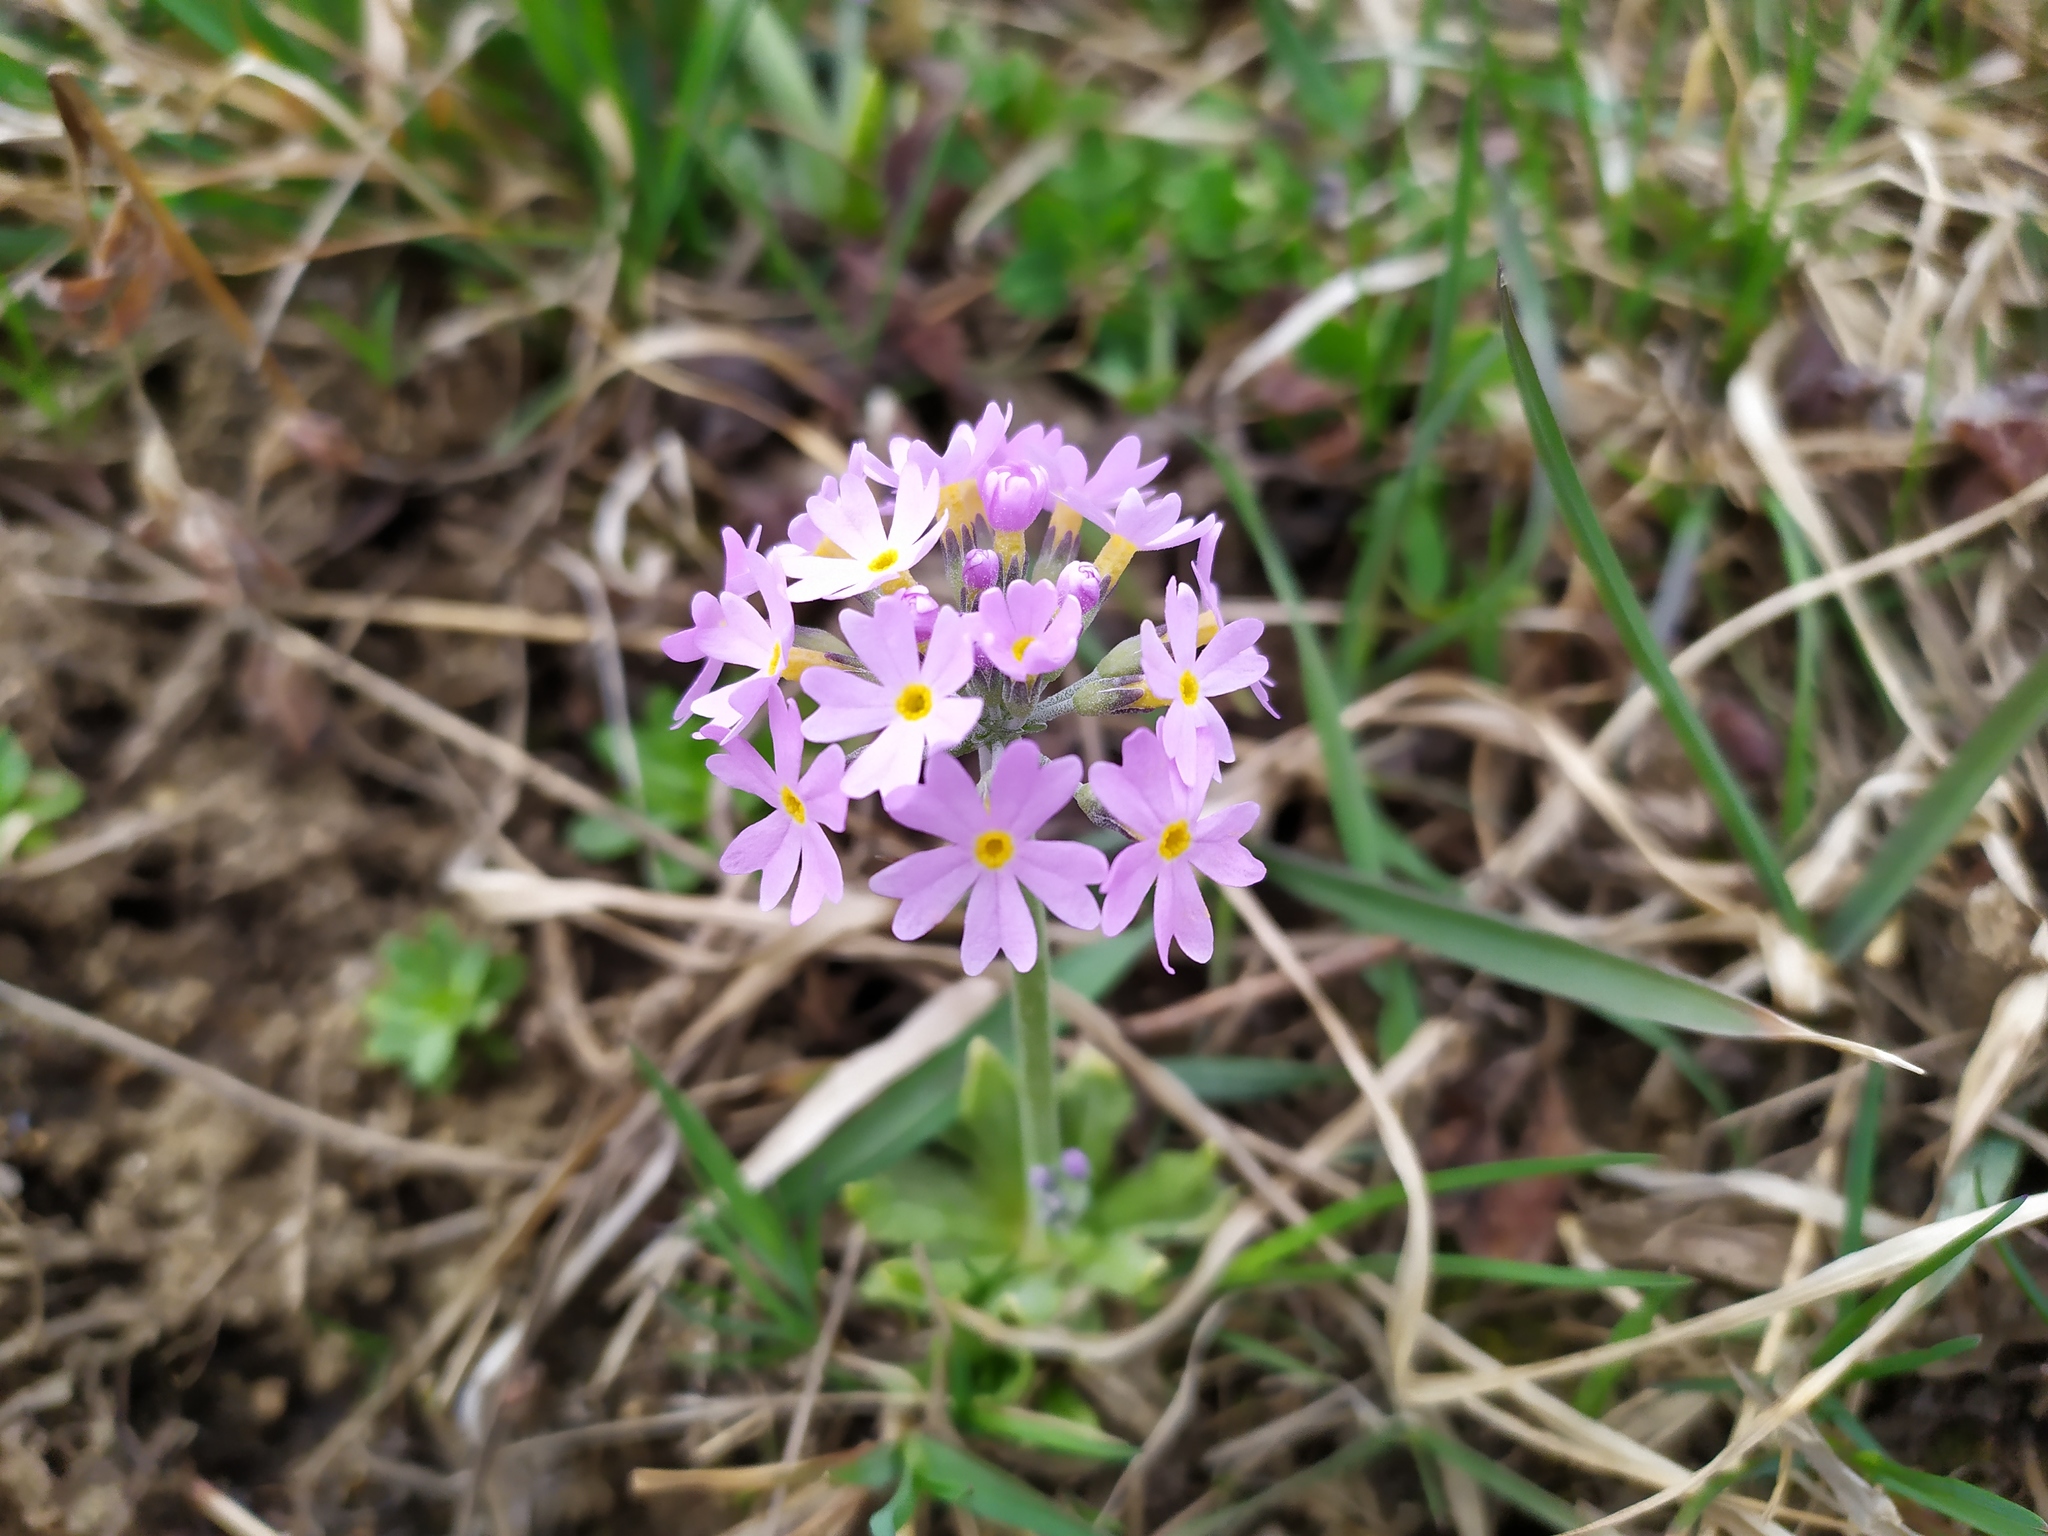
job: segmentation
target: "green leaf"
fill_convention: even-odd
[[[23,787],[17,808],[27,813],[38,827],[48,826],[69,816],[84,803],[84,787],[75,776],[62,769],[46,769],[31,774]]]
[[[445,913],[431,914],[419,938],[390,934],[378,946],[384,972],[362,1003],[362,1014],[373,1027],[363,1049],[367,1062],[401,1067],[418,1087],[432,1091],[445,1088],[454,1075],[461,1036],[488,1030],[525,983],[525,962],[518,954],[495,955],[487,944],[465,940]]]
[[[1612,1405],[1621,1379],[1632,1363],[1628,1361],[1617,1361],[1588,1372],[1573,1396],[1573,1409],[1590,1418],[1601,1418]],[[1609,1343],[1624,1342],[1647,1335],[1668,1297],[1661,1295],[1652,1295],[1630,1310],[1616,1323],[1609,1336]]]
[[[0,728],[0,815],[12,810],[22,794],[32,770],[31,759],[12,729]]]
[[[1166,1069],[1206,1104],[1225,1105],[1271,1099],[1347,1080],[1343,1069],[1331,1065],[1268,1057],[1212,1056],[1156,1057],[1156,1064]]]
[[[1824,933],[1825,950],[1839,963],[1858,955],[1926,869],[1949,845],[1995,780],[2048,720],[2048,654],[2042,655],[1968,737],[1930,787],[1884,841],[1853,889],[1827,920]]]
[[[1077,1148],[1088,1158],[1091,1170],[1099,1174],[1108,1167],[1116,1141],[1135,1112],[1135,1096],[1122,1073],[1108,1057],[1091,1045],[1083,1044],[1058,1076],[1057,1093],[1063,1147]]]
[[[1193,1151],[1161,1151],[1098,1194],[1082,1221],[1090,1231],[1164,1237],[1196,1235],[1205,1228],[1227,1194],[1215,1172],[1217,1154],[1213,1147],[1205,1146]]]
[[[1695,1284],[1691,1277],[1644,1270],[1596,1270],[1443,1252],[1432,1259],[1432,1270],[1438,1279],[1527,1286],[1553,1290],[1588,1291],[1619,1284],[1664,1295]],[[1399,1255],[1394,1253],[1373,1253],[1344,1262],[1277,1265],[1263,1271],[1257,1284],[1301,1285],[1361,1273],[1392,1277]]]
[[[972,1173],[959,1163],[927,1153],[917,1153],[869,1179],[847,1185],[841,1195],[849,1211],[866,1226],[878,1244],[906,1248],[923,1243],[935,1257],[999,1253],[1015,1248],[1022,1235],[1022,1219],[1006,1222],[989,1210]]]
[[[981,1200],[1007,1224],[1024,1222],[1025,1169],[1017,1076],[1006,1060],[983,1038],[969,1043],[966,1068],[960,1095],[958,1135],[979,1182]]]
[[[1020,1480],[963,1449],[949,1446],[925,1434],[914,1432],[904,1440],[904,1460],[922,1491],[968,1511],[976,1517],[1039,1536],[1096,1536],[1093,1525],[1072,1516]]]
[[[1083,1284],[1116,1295],[1133,1298],[1142,1296],[1168,1268],[1166,1258],[1131,1232],[1092,1233],[1084,1231],[1062,1235],[1060,1241],[1068,1253],[1076,1275]]]
[[[2048,1524],[2032,1510],[1959,1479],[1913,1470],[1872,1451],[1857,1451],[1846,1459],[1878,1486],[1988,1536],[2041,1536]]]
[[[1502,321],[1510,362],[1538,459],[1551,486],[1572,538],[1629,658],[1656,697],[1669,726],[1730,835],[1782,922],[1796,935],[1810,936],[1811,925],[1787,882],[1774,844],[1692,701],[1673,674],[1625,570],[1585,492],[1519,326],[1512,299],[1503,283],[1501,290]]]
[[[1110,1464],[1123,1464],[1136,1456],[1137,1448],[1102,1429],[1060,1416],[1012,1405],[985,1406],[971,1402],[962,1419],[965,1429],[1030,1449]]]
[[[641,839],[619,823],[598,816],[578,815],[569,822],[565,840],[570,850],[579,857],[594,863],[608,863],[636,852],[641,847]]]
[[[1368,931],[1389,934],[1453,962],[1511,983],[1563,997],[1600,1012],[1644,1018],[1681,1030],[1742,1038],[1817,1038],[1760,1005],[1687,976],[1535,929],[1500,915],[1476,911],[1449,900],[1400,887],[1277,848],[1264,849],[1270,877],[1289,892]]]

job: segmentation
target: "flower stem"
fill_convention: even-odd
[[[1050,964],[1045,913],[1037,898],[1026,896],[1037,938],[1037,961],[1030,970],[1016,973],[1012,995],[1019,1064],[1021,1142],[1027,1181],[1026,1197],[1034,1232],[1040,1227],[1040,1200],[1038,1191],[1029,1187],[1030,1169],[1056,1167],[1060,1151],[1054,1063],[1054,1028],[1051,1006]]]

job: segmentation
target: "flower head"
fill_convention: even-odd
[[[995,586],[1001,578],[1002,559],[994,550],[975,547],[966,551],[962,561],[962,587],[968,594],[975,594]]]
[[[1163,643],[1150,619],[1141,624],[1140,660],[1146,688],[1168,707],[1158,729],[1159,740],[1187,783],[1207,782],[1218,762],[1235,760],[1229,732],[1211,699],[1262,681],[1268,670],[1268,661],[1253,648],[1264,630],[1261,621],[1246,618],[1222,627],[1206,647],[1198,647],[1198,602],[1193,588],[1170,579],[1165,600],[1167,638]]]
[[[955,427],[943,454],[919,439],[898,436],[889,441],[889,458],[885,462],[862,442],[856,442],[850,450],[848,476],[869,479],[886,486],[896,487],[907,470],[914,469],[937,482],[941,488],[974,481],[1006,447],[1012,407],[989,403],[975,425],[960,421]]]
[[[824,830],[844,831],[849,799],[840,786],[845,764],[844,751],[835,744],[820,754],[808,771],[804,771],[800,711],[777,692],[767,703],[774,762],[772,767],[743,737],[727,739],[724,751],[709,758],[708,770],[721,781],[767,801],[770,814],[738,833],[721,856],[720,868],[730,875],[761,871],[760,904],[764,911],[778,904],[795,880],[790,922],[799,925],[814,915],[824,901],[838,901],[843,896],[843,878],[838,856]]]
[[[1207,759],[1198,765],[1198,783],[1188,783],[1151,730],[1138,730],[1125,738],[1121,765],[1098,761],[1090,771],[1090,783],[1105,810],[1137,840],[1117,855],[1104,890],[1104,933],[1121,933],[1135,917],[1147,891],[1154,889],[1154,932],[1161,964],[1170,974],[1169,945],[1174,941],[1192,961],[1208,961],[1213,951],[1213,927],[1196,879],[1198,873],[1226,886],[1250,886],[1264,877],[1264,865],[1240,845],[1259,815],[1257,805],[1246,801],[1204,817],[1202,810],[1211,770]]]
[[[888,814],[907,827],[943,839],[947,846],[910,855],[873,876],[870,889],[901,900],[891,931],[905,941],[925,935],[966,896],[968,901],[962,947],[963,970],[977,976],[1000,950],[1018,970],[1030,970],[1038,961],[1037,935],[1024,894],[1028,890],[1062,921],[1079,928],[1095,928],[1101,914],[1090,888],[1108,876],[1108,862],[1100,852],[1080,842],[1036,840],[1036,833],[1071,797],[1083,774],[1077,756],[1044,762],[1034,742],[1023,740],[1009,744],[993,768],[986,802],[967,769],[951,757],[933,757],[924,783],[885,796]]]
[[[912,467],[902,473],[888,528],[884,530],[881,511],[865,478],[848,474],[809,501],[807,511],[811,526],[825,542],[806,552],[800,547],[791,547],[783,556],[792,584],[790,595],[792,602],[851,598],[908,577],[912,568],[936,545],[944,530],[938,519],[939,487],[937,479]]]
[[[705,659],[705,665],[677,706],[675,724],[679,725],[693,713],[707,718],[698,735],[718,741],[745,730],[789,666],[794,639],[794,617],[783,574],[773,560],[740,546],[736,551],[746,557],[724,591],[716,596],[700,592],[692,600],[693,627],[664,640],[664,651],[674,660]],[[748,675],[735,683],[714,688],[725,665],[750,668]],[[736,573],[742,587],[760,597],[765,615],[731,586]],[[727,547],[729,556],[735,552],[737,539]]]
[[[1193,563],[1193,573],[1199,600],[1198,636],[1206,634],[1212,637],[1222,626],[1222,597],[1213,575],[1214,558],[1223,529],[1222,521],[1213,512],[1196,524],[1197,550]],[[1272,717],[1279,718],[1279,712],[1271,702],[1271,681],[1263,676],[1247,685],[1257,703]]]
[[[1122,438],[1111,448],[1092,477],[1087,474],[1085,455],[1072,445],[1059,446],[1054,453],[1053,486],[1057,498],[1104,527],[1110,527],[1113,511],[1127,491],[1144,487],[1154,479],[1167,462],[1164,456],[1147,464],[1140,464],[1141,445],[1135,434]]]
[[[1161,550],[1192,542],[1200,537],[1200,529],[1194,520],[1180,517],[1181,497],[1172,493],[1148,500],[1138,488],[1123,491],[1110,517],[1098,520],[1115,536],[1127,542],[1137,550]]]
[[[1050,501],[1050,481],[1047,471],[1038,463],[1004,463],[994,464],[981,474],[979,488],[985,513],[992,528],[999,533],[1018,533],[1028,529]]]
[[[1087,561],[1073,561],[1061,569],[1055,583],[1056,590],[1062,598],[1071,597],[1077,602],[1084,616],[1091,614],[1101,600],[1105,586],[1101,573],[1096,566]]]
[[[848,609],[840,621],[845,638],[873,681],[834,668],[814,667],[802,673],[801,686],[821,706],[803,724],[804,735],[814,741],[836,741],[871,732],[880,732],[846,769],[843,790],[853,799],[914,784],[928,755],[955,746],[975,725],[983,707],[982,700],[956,697],[974,670],[973,643],[965,618],[949,607],[937,610],[929,643],[921,657],[917,643],[915,603],[900,594],[880,600],[872,616]]]
[[[1017,580],[1002,588],[990,588],[982,593],[978,609],[980,621],[979,646],[986,659],[1007,676],[1022,683],[1030,677],[1060,671],[1075,657],[1083,614],[1075,597],[1062,597],[1052,582]]]

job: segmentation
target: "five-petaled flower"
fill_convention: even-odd
[[[692,714],[704,716],[707,722],[697,734],[717,742],[743,733],[789,668],[794,640],[794,617],[783,573],[774,561],[734,542],[727,544],[728,568],[726,589],[719,594],[697,593],[692,602],[693,627],[669,636],[663,642],[664,652],[676,660],[704,659],[705,665],[676,708],[675,724],[679,726]],[[749,675],[734,683],[714,688],[724,665],[748,667]],[[760,596],[766,613],[755,609],[744,592]]]
[[[1234,760],[1234,748],[1225,724],[1211,699],[1263,681],[1268,669],[1268,660],[1252,648],[1264,630],[1261,621],[1245,618],[1223,626],[1206,646],[1197,646],[1198,600],[1192,587],[1170,579],[1165,596],[1166,636],[1164,643],[1150,619],[1141,625],[1140,659],[1145,688],[1167,708],[1158,728],[1160,741],[1186,783],[1199,783],[1219,771],[1217,763]]]
[[[891,929],[899,939],[912,940],[931,930],[964,896],[968,897],[961,962],[968,975],[979,975],[1000,950],[1020,972],[1038,962],[1037,931],[1024,895],[1029,890],[1062,922],[1081,929],[1095,928],[1101,914],[1090,888],[1108,877],[1107,859],[1084,843],[1035,839],[1040,828],[1070,800],[1082,777],[1082,764],[1076,756],[1045,762],[1033,741],[1010,743],[992,768],[986,801],[966,768],[950,757],[933,757],[924,783],[884,797],[888,815],[905,826],[944,840],[947,846],[910,855],[877,873],[869,883],[875,892],[901,900]]]
[[[1004,588],[989,588],[981,593],[978,609],[980,624],[978,640],[983,656],[1003,674],[1018,682],[1062,670],[1074,658],[1082,625],[1082,609],[1076,596],[1061,596],[1053,582],[1016,580]]]
[[[767,702],[774,762],[772,768],[748,742],[735,736],[724,743],[725,750],[709,759],[708,770],[721,781],[767,801],[770,813],[735,836],[720,859],[720,868],[729,875],[761,871],[760,906],[765,910],[778,904],[795,880],[790,922],[800,924],[816,913],[823,901],[840,901],[844,891],[839,857],[824,831],[844,831],[849,799],[841,784],[845,763],[843,748],[829,745],[805,771],[799,707],[778,693]]]
[[[909,465],[901,473],[888,528],[866,477],[850,473],[835,482],[828,478],[822,491],[807,504],[809,527],[822,541],[809,550],[794,548],[784,555],[791,584],[789,595],[793,602],[847,599],[888,585],[909,583],[911,570],[937,544],[944,531],[939,518],[939,484],[936,477]]]
[[[1121,765],[1098,761],[1090,770],[1089,781],[1103,808],[1136,840],[1117,855],[1103,890],[1103,932],[1114,937],[1133,921],[1147,891],[1154,889],[1154,934],[1161,964],[1170,974],[1169,944],[1176,941],[1187,958],[1204,963],[1213,954],[1213,927],[1196,879],[1198,872],[1223,886],[1246,887],[1264,878],[1264,865],[1240,844],[1259,816],[1258,805],[1245,801],[1203,816],[1211,769],[1206,759],[1198,765],[1198,781],[1192,785],[1183,778],[1152,731],[1141,729],[1124,738]]]
[[[915,784],[928,753],[953,748],[972,730],[983,709],[983,700],[957,697],[974,670],[974,647],[966,618],[950,607],[938,609],[924,654],[919,654],[915,600],[908,593],[880,599],[872,616],[849,609],[841,619],[846,640],[872,680],[844,671],[818,666],[804,672],[800,685],[820,706],[804,724],[804,734],[814,741],[838,741],[870,732],[880,733],[853,761],[845,774],[844,791],[854,799]]]

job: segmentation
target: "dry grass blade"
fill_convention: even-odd
[[[762,1492],[786,1487],[796,1482],[812,1479],[851,1463],[875,1448],[872,1441],[842,1450],[800,1460],[750,1466],[670,1469],[658,1468],[635,1468],[629,1485],[636,1498],[678,1493],[722,1495]]]
[[[277,1128],[307,1137],[329,1150],[399,1166],[487,1176],[528,1176],[545,1165],[484,1150],[410,1140],[346,1122],[281,1098],[207,1064],[192,1059],[68,1006],[0,979],[0,1003],[27,1022],[122,1057],[148,1069],[178,1079]]]
[[[1950,1175],[2036,1061],[2048,1022],[2048,973],[2032,972],[2011,983],[1997,998],[1982,1037],[1965,1066],[1956,1090],[1956,1106],[1943,1163],[1944,1180]]]

